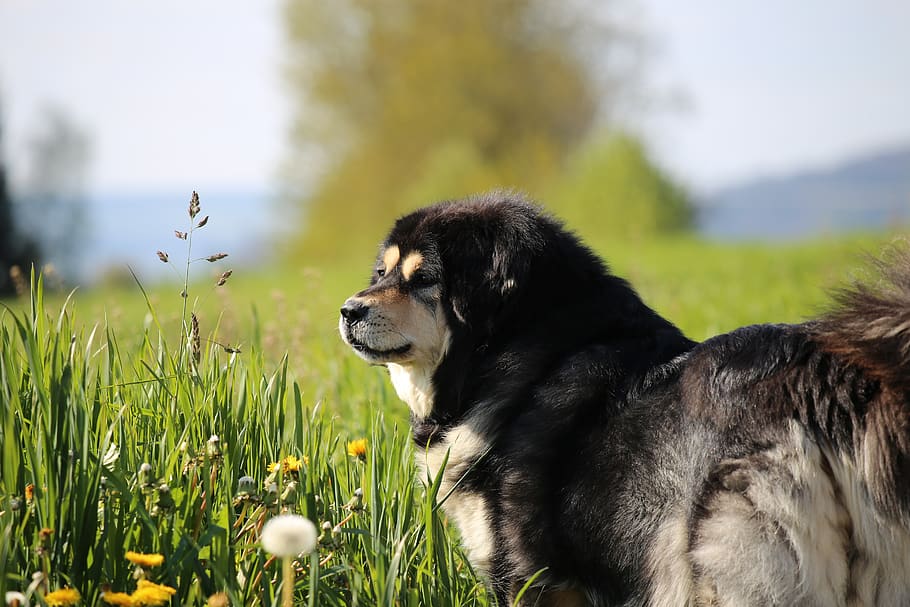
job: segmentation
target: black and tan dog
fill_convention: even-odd
[[[398,395],[410,406],[418,463],[430,478],[443,473],[444,510],[457,525],[472,564],[488,578],[501,604],[510,604],[527,580],[543,569],[524,602],[548,605],[910,605],[910,268],[906,257],[886,267],[880,284],[854,287],[830,315],[806,324],[751,326],[696,344],[645,305],[625,281],[610,274],[604,264],[558,223],[514,194],[492,193],[477,198],[437,204],[399,219],[379,251],[370,286],[344,302],[339,327],[346,342],[366,361],[387,366]]]

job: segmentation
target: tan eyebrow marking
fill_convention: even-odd
[[[422,255],[418,252],[414,252],[409,254],[402,263],[402,275],[405,280],[409,280],[414,272],[420,267],[423,261]]]
[[[399,246],[393,245],[386,249],[383,255],[384,271],[389,272],[395,267],[399,260],[400,256]]]

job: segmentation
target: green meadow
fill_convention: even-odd
[[[337,311],[344,298],[365,286],[372,259],[237,269],[224,286],[213,286],[227,264],[193,264],[184,299],[182,283],[126,283],[103,289],[58,293],[37,276],[21,298],[2,302],[0,317],[0,592],[23,592],[34,605],[72,604],[72,595],[52,594],[67,587],[79,591],[79,604],[279,605],[283,568],[260,547],[259,532],[265,522],[280,512],[295,512],[312,519],[321,533],[315,553],[295,559],[295,605],[489,605],[492,600],[458,548],[457,536],[435,503],[445,498],[416,476],[405,405],[397,400],[381,368],[370,367],[346,350],[337,335]],[[790,244],[713,244],[687,238],[634,242],[589,240],[616,273],[629,279],[650,305],[697,340],[753,322],[799,322],[824,310],[831,290],[862,273],[865,253],[877,254],[893,237],[868,235]],[[157,602],[133,594],[147,580],[169,587],[174,594]],[[127,559],[127,552],[163,555],[161,565],[137,564]]]

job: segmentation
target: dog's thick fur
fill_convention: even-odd
[[[610,274],[600,259],[555,221],[514,194],[494,193],[472,199],[437,204],[399,219],[381,248],[370,286],[345,302],[339,326],[345,341],[368,362],[387,365],[398,395],[410,405],[418,464],[430,479],[442,474],[443,509],[457,525],[472,564],[487,577],[501,605],[511,604],[526,581],[543,569],[522,603],[544,605],[910,605],[910,258],[885,266],[884,281],[845,292],[835,312],[807,324],[751,326],[696,344],[645,305],[625,281]]]

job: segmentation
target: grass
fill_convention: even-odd
[[[0,307],[0,591],[26,591],[34,604],[45,604],[44,593],[63,588],[77,588],[83,605],[100,605],[102,591],[132,593],[141,577],[175,589],[171,604],[204,605],[210,597],[236,605],[279,605],[282,567],[260,548],[257,534],[266,520],[280,512],[296,512],[313,520],[322,532],[316,553],[296,560],[296,605],[487,605],[493,602],[459,550],[456,536],[435,504],[435,488],[416,482],[404,405],[397,401],[381,369],[368,367],[347,352],[334,333],[338,303],[361,286],[370,260],[358,269],[324,264],[320,271],[280,268],[256,275],[239,272],[215,291],[210,280],[183,283],[183,290],[205,294],[179,299],[180,287],[166,284],[145,291],[135,286],[46,302],[40,276],[33,279],[28,300]],[[801,320],[822,308],[826,291],[849,276],[863,250],[876,251],[887,238],[870,236],[780,247],[711,245],[687,239],[634,245],[593,241],[620,275],[628,276],[650,303],[696,339],[752,322]],[[138,567],[125,558],[128,551],[164,555],[161,567]],[[202,325],[197,362],[192,347],[191,311]],[[367,451],[359,457],[347,454],[347,442],[365,437]]]
[[[160,331],[144,330],[138,344],[125,351],[112,330],[80,328],[67,304],[54,316],[47,315],[40,279],[34,284],[31,305],[24,313],[6,309],[0,329],[0,370],[2,465],[0,531],[5,539],[0,555],[0,591],[27,589],[35,572],[41,572],[47,589],[78,588],[84,604],[97,605],[104,586],[123,593],[134,590],[136,568],[126,558],[126,551],[163,554],[165,564],[143,574],[176,590],[174,604],[204,604],[209,596],[223,591],[234,605],[276,605],[279,568],[258,546],[258,532],[265,520],[281,511],[297,512],[326,527],[315,558],[298,561],[297,599],[321,605],[380,604],[478,604],[485,599],[473,574],[453,545],[430,492],[425,494],[415,483],[406,429],[387,423],[377,408],[364,413],[368,447],[363,457],[348,456],[345,443],[359,437],[336,425],[335,416],[303,398],[300,385],[289,377],[287,356],[269,369],[257,348],[229,355],[213,343],[194,364],[170,348]],[[370,406],[391,407],[384,392]],[[360,504],[350,503],[359,487],[365,493]],[[269,463],[285,462],[271,473]]]

